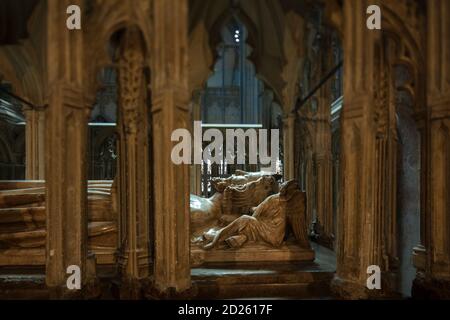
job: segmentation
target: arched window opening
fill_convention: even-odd
[[[274,94],[257,75],[254,64],[247,59],[252,54],[252,49],[246,42],[248,35],[245,25],[233,17],[221,30],[222,41],[217,49],[218,58],[214,66],[214,72],[208,80],[201,98],[201,105],[202,109],[201,116],[204,128],[216,128],[222,131],[225,138],[226,128],[243,129],[255,129],[258,133],[258,129],[280,129],[282,111],[280,106],[275,100]],[[228,164],[225,159],[219,164],[203,163],[201,170],[201,191],[204,196],[209,196],[212,192],[210,181],[212,177],[227,177],[234,173],[236,169],[253,172],[261,170],[261,165],[248,164],[248,142],[246,148],[246,164]],[[282,173],[282,162],[277,161],[277,173]]]
[[[26,123],[22,108],[22,104],[9,95],[8,92],[13,92],[13,88],[11,84],[7,83],[0,83],[0,130],[1,134],[0,139],[0,180],[21,180],[25,179],[25,145],[24,141],[25,137],[25,125]]]
[[[89,145],[90,158],[89,180],[113,180],[116,174],[117,160],[116,144],[117,138],[116,132],[117,112],[117,77],[116,70],[111,67],[106,67],[101,70],[98,76],[101,86],[97,93],[95,104],[92,111],[89,123]]]
[[[331,89],[332,99],[333,102],[337,100],[342,97],[343,93],[343,68],[339,68],[333,76]],[[343,50],[342,45],[337,32],[333,32],[331,37],[332,57],[333,61],[333,65],[338,65],[343,59]]]
[[[395,66],[396,106],[397,138],[397,208],[398,230],[399,280],[399,286],[400,292],[406,296],[410,296],[411,292],[412,284],[416,274],[416,270],[411,259],[411,254],[414,248],[420,241],[420,140],[420,136],[414,116],[414,100],[410,93],[402,88],[411,87],[412,75],[410,69],[403,65]]]

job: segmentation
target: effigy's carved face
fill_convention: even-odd
[[[214,190],[218,191],[216,192],[222,193],[228,185],[226,182],[224,182],[222,178],[212,178],[211,180],[211,184]]]
[[[271,194],[275,194],[279,192],[279,187],[278,183],[274,177],[270,176],[264,176],[261,178],[260,179],[266,190],[270,190]]]

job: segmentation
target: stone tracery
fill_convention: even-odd
[[[11,83],[15,93],[41,108],[25,110],[25,166],[26,179],[46,181],[0,182],[0,264],[46,266],[46,285],[57,292],[65,282],[65,264],[77,264],[83,269],[83,285],[98,277],[91,265],[120,267],[119,297],[139,297],[150,277],[159,292],[182,292],[192,287],[191,267],[199,264],[267,261],[306,261],[314,258],[314,253],[305,244],[306,235],[314,242],[334,250],[337,256],[333,292],[348,298],[371,297],[373,293],[364,289],[366,265],[378,264],[389,283],[381,294],[430,294],[443,297],[448,293],[437,291],[434,283],[447,284],[450,249],[448,233],[449,119],[448,106],[450,64],[443,59],[448,51],[449,5],[446,1],[379,1],[383,12],[383,31],[370,32],[354,25],[364,25],[366,1],[236,1],[231,8],[228,0],[74,1],[85,8],[86,22],[83,32],[70,35],[52,22],[64,20],[56,14],[69,2],[48,0],[48,7],[39,2],[30,11],[30,36],[7,46],[0,38],[0,70],[2,83]],[[171,165],[168,138],[173,128],[190,128],[191,120],[200,120],[204,103],[201,93],[216,59],[221,29],[230,19],[238,19],[248,30],[247,42],[252,48],[250,55],[243,57],[254,62],[255,72],[271,91],[260,91],[262,111],[271,115],[260,121],[264,127],[280,127],[283,138],[282,181],[299,180],[295,198],[300,204],[291,205],[297,209],[306,195],[305,222],[294,224],[288,210],[274,204],[283,196],[278,194],[278,182],[271,178],[237,171],[237,167],[203,168],[217,178],[204,175],[202,188],[202,168]],[[106,66],[118,71],[117,171],[113,188],[111,181],[87,181],[87,122],[98,86],[96,76]],[[256,237],[241,230],[262,230],[252,217],[252,206],[259,213],[274,216],[286,210],[286,224],[282,241],[280,236],[268,248],[266,236]],[[229,100],[229,113],[224,114],[219,103],[211,103],[208,119],[236,122],[245,106],[233,91],[211,91],[209,97],[222,94]],[[192,236],[201,237],[206,229],[232,226],[224,231],[211,251],[191,243]],[[404,178],[408,172],[418,181],[413,192],[420,193],[420,201],[412,208],[404,192],[414,182]],[[301,101],[342,58],[345,64],[308,99]],[[10,163],[14,160],[11,143],[2,137],[2,149]],[[413,217],[404,213],[414,211],[414,229],[405,238],[405,225]],[[189,192],[200,210],[189,210]],[[260,194],[251,189],[259,183],[263,187]],[[239,248],[225,248],[222,239]],[[420,239],[412,253],[410,242]],[[295,247],[296,237],[304,246]]]

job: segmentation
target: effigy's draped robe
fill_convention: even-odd
[[[239,218],[240,222],[239,233],[245,235],[249,241],[256,241],[254,242],[262,241],[277,247],[280,246],[284,239],[286,223],[286,213],[279,199],[280,198],[278,194],[269,197],[262,202],[256,209],[253,215]]]

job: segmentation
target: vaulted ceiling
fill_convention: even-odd
[[[279,0],[247,0],[243,1],[233,0],[217,0],[213,1],[195,0],[190,0],[189,5],[190,24],[189,26],[191,38],[190,50],[190,65],[191,81],[195,89],[202,86],[211,70],[217,54],[215,49],[221,40],[220,30],[228,20],[233,16],[237,18],[245,25],[248,32],[247,42],[253,50],[249,60],[254,63],[258,75],[275,93],[280,98],[285,82],[282,77],[282,70],[286,64],[286,60],[284,52],[286,28],[285,14]],[[204,57],[200,59],[192,59],[192,57]]]
[[[264,81],[274,92],[278,101],[288,109],[293,104],[298,76],[301,71],[302,59],[307,54],[306,49],[310,25],[322,25],[324,18],[323,13],[329,6],[331,2],[339,7],[338,0],[317,1],[307,0],[216,0],[212,1],[198,0],[189,0],[190,62],[190,82],[192,90],[201,89],[212,70],[217,53],[215,49],[221,40],[220,31],[223,26],[231,16],[237,17],[246,27],[248,31],[247,43],[251,46],[253,50],[249,60],[254,63],[258,77]]]
[[[45,84],[45,68],[46,64],[45,55],[45,38],[46,34],[45,29],[45,2],[37,0],[0,0],[0,81],[4,81],[12,84],[13,92],[22,97],[36,104],[42,105],[44,97],[43,93]]]
[[[316,19],[317,6],[329,7],[331,3],[339,7],[339,0],[314,1],[308,0],[189,0],[189,34],[190,40],[189,55],[190,67],[189,71],[191,91],[202,88],[212,71],[217,55],[217,46],[221,41],[220,29],[233,16],[237,17],[245,24],[249,34],[247,42],[252,48],[252,54],[248,59],[255,64],[257,75],[274,91],[277,102],[289,109],[295,98],[298,76],[301,71],[301,60],[304,56],[309,22]],[[40,82],[36,79],[45,79],[46,62],[45,57],[45,28],[42,22],[45,17],[45,0],[0,0],[0,72],[6,80],[17,83],[16,87],[30,87],[29,83]],[[25,95],[32,99],[41,100],[41,94],[29,94],[23,89]]]
[[[35,7],[39,0],[0,0],[0,45],[11,44],[16,44],[20,40],[25,38],[28,36],[27,27],[27,23]]]

